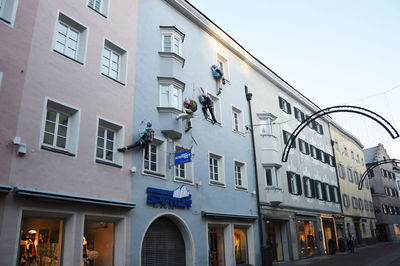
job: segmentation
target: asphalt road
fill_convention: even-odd
[[[355,253],[350,253],[348,250],[344,253],[336,253],[336,255],[327,255],[304,259],[293,262],[287,263],[281,263],[273,264],[278,266],[289,265],[324,265],[328,266],[333,265],[338,266],[400,266],[400,242],[384,242],[379,244],[357,248],[356,247]]]

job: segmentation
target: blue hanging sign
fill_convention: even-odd
[[[156,206],[156,204],[160,204],[161,207],[168,208],[172,208],[177,207],[186,208],[184,207],[190,208],[192,203],[191,195],[185,185],[178,188],[172,191],[148,187],[146,191],[148,195],[147,196],[147,203]]]
[[[175,153],[175,165],[183,164],[184,163],[191,162],[191,150],[186,150],[186,151]]]

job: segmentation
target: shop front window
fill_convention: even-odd
[[[212,266],[218,266],[225,265],[224,248],[224,241],[223,228],[219,227],[212,227],[208,229],[209,241],[209,265]]]
[[[300,239],[301,247],[300,254],[302,257],[311,256],[317,253],[317,246],[315,234],[315,227],[314,222],[310,221],[298,221],[299,227]]]
[[[235,228],[234,231],[234,239],[235,253],[235,257],[236,265],[247,265],[248,263],[247,241],[246,229],[240,228]]]
[[[83,247],[83,266],[109,265],[113,265],[114,259],[114,222],[108,222],[93,220],[86,218],[84,226]]]
[[[47,219],[27,217],[23,217],[20,233],[20,245],[19,250],[18,265],[50,265],[54,266],[61,265],[62,235],[63,237],[63,220],[59,219]]]

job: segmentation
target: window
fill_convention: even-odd
[[[316,149],[316,153],[317,157],[318,160],[323,161],[323,158],[322,160],[323,156],[323,151],[319,150],[321,149]]]
[[[88,7],[89,7],[102,15],[106,17],[107,17],[108,13],[109,4],[109,0],[89,0],[88,3]]]
[[[108,164],[114,166],[122,166],[123,160],[123,154],[116,152],[116,149],[123,146],[123,127],[112,122],[103,119],[99,119],[98,122],[97,136],[96,147],[96,162]]]
[[[53,100],[47,99],[42,131],[42,148],[48,150],[57,152],[72,156],[74,156],[77,150],[79,123],[79,113],[78,109],[62,104]]]
[[[336,150],[339,151],[340,151],[340,149],[339,145],[337,141],[334,141]]]
[[[369,170],[368,173],[368,177],[370,178],[374,177],[374,171],[373,170]]]
[[[326,201],[330,201],[328,202],[332,201],[331,194],[331,190],[329,184],[324,184],[325,193],[325,197]]]
[[[235,265],[248,265],[249,259],[248,260],[247,240],[247,230],[244,228],[239,228],[235,227],[234,230],[234,238],[235,258]]]
[[[265,120],[261,120],[260,123],[260,132],[261,130],[260,134],[263,135],[272,135],[272,123],[270,118],[266,118]]]
[[[322,200],[324,199],[324,196],[323,192],[322,183],[320,181],[316,181],[315,180],[316,190],[317,199]]]
[[[225,57],[218,53],[217,54],[217,65],[222,72],[225,79],[229,81],[230,79],[229,70],[229,66],[228,61]]]
[[[5,22],[9,24],[13,25],[15,20],[18,3],[18,0],[0,0],[0,19]]]
[[[236,161],[235,159],[234,164],[234,169],[235,187],[238,188],[247,189],[247,172],[246,165],[244,162]]]
[[[110,78],[123,84],[125,84],[126,80],[127,58],[127,52],[113,43],[106,39],[104,43],[102,59],[101,73],[106,76]]]
[[[165,174],[166,170],[165,168],[166,164],[166,142],[159,138],[154,137],[152,143],[147,146],[143,151],[143,174],[152,175],[158,177],[165,178]]]
[[[354,161],[355,158],[354,153],[355,152],[351,151],[351,157]]]
[[[339,164],[339,176],[343,179],[345,179],[345,169],[343,165],[344,164]]]
[[[309,148],[309,144],[301,139],[298,139],[300,152],[302,152],[304,154],[308,155],[310,152]]]
[[[324,163],[329,163],[329,154],[325,153],[326,152],[321,151],[321,161]]]
[[[87,39],[87,28],[62,13],[59,13],[55,36],[54,47],[54,51],[64,55],[82,64],[84,63],[85,54]]]
[[[193,167],[193,161],[181,164],[179,164],[174,166],[174,170],[175,174],[174,175],[175,181],[181,181],[191,183],[193,183],[193,179],[194,174]],[[178,145],[175,145],[175,153],[177,153],[189,150],[189,148]]]
[[[319,134],[323,135],[324,130],[323,132],[323,126],[320,124],[316,122],[316,129],[315,129]]]
[[[367,200],[364,200],[364,206],[366,211],[370,210],[369,209],[369,205]]]
[[[158,80],[159,80],[160,90],[160,107],[166,107],[173,108],[179,110],[183,109],[182,108],[182,93],[184,89],[185,85],[185,84],[180,81],[173,78],[169,78],[159,77]]]
[[[345,207],[349,207],[350,206],[349,197],[348,195],[344,194],[343,195],[343,203]]]
[[[314,180],[313,180],[308,177],[304,176],[303,179],[304,193],[306,197],[311,198],[315,197],[314,184]]]
[[[333,156],[331,155],[329,155],[329,165],[333,167],[335,167],[335,160]]]
[[[280,107],[285,113],[290,114],[292,113],[291,108],[291,107],[290,103],[286,101],[286,100],[279,96],[279,105]]]
[[[278,169],[275,167],[266,167],[264,168],[265,172],[265,181],[266,187],[278,187],[280,186],[279,181]]]
[[[240,109],[233,106],[232,107],[232,126],[233,132],[235,132],[244,134],[244,122],[243,113]]]
[[[374,210],[373,204],[370,200],[369,203],[369,208],[372,213]]]
[[[311,156],[315,159],[317,159],[317,148],[312,145],[310,145]]]
[[[302,193],[300,178],[300,175],[297,174],[293,172],[289,172],[288,170],[287,175],[288,181],[288,185],[289,193],[296,195],[301,195]]]
[[[360,181],[359,179],[359,175],[358,172],[354,171],[355,184],[357,184],[358,185]]]
[[[358,200],[359,205],[359,209],[362,210],[364,209],[363,205],[363,201],[360,197]]]
[[[222,155],[218,155],[213,153],[209,153],[209,174],[210,184],[224,185],[225,183],[224,163]]]
[[[387,214],[388,213],[387,206],[382,204],[382,209],[384,214]]]
[[[295,117],[299,122],[302,122],[306,120],[305,114],[300,110],[298,108],[294,107],[294,111]]]
[[[349,156],[347,147],[344,147],[344,154],[348,157]]]
[[[335,203],[339,203],[338,188],[335,186],[331,186],[332,190],[331,190],[332,192],[333,200]]]
[[[115,247],[118,245],[115,240],[115,235],[118,231],[115,222],[111,222],[107,221],[110,218],[106,218],[106,221],[95,217],[86,216],[84,223],[83,250],[83,255],[86,256],[86,260],[92,256],[89,256],[89,251],[96,249],[97,251],[101,250],[101,256],[96,257],[95,263],[99,265],[115,265],[114,261],[115,251]]]
[[[352,197],[352,200],[353,208],[356,209],[358,208],[358,202],[356,197]]]
[[[346,169],[348,170],[348,177],[350,182],[353,182],[353,174],[351,168]]]
[[[359,154],[356,155],[357,161],[359,164],[360,162],[360,158]]]
[[[209,256],[210,265],[214,266],[219,265],[225,265],[225,261],[224,234],[224,228],[222,227],[213,226],[209,226],[208,230]]]
[[[218,124],[222,124],[221,106],[221,103],[220,98],[210,93],[207,93],[207,94],[211,99],[213,101],[213,105],[212,109],[214,113],[215,117],[218,122]],[[209,121],[212,121],[211,116],[211,114],[208,118]]]
[[[284,130],[283,131],[283,140],[284,144],[287,144],[290,138],[291,134],[288,132]],[[291,148],[295,149],[296,147],[296,143],[295,138],[292,143]]]
[[[172,53],[176,54],[180,56],[182,55],[182,44],[184,40],[185,35],[175,27],[173,26],[160,26],[161,31],[162,35],[162,47],[161,51],[167,53]]]

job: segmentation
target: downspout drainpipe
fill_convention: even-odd
[[[253,94],[248,92],[248,88],[246,84],[245,87],[245,93],[249,108],[250,124],[251,137],[252,141],[253,155],[255,173],[256,181],[256,193],[257,203],[258,221],[259,229],[260,249],[261,253],[262,265],[266,265],[266,259],[264,255],[263,249],[265,244],[264,245],[263,229],[262,222],[263,222],[262,218],[260,202],[259,195],[259,188],[257,164],[257,159],[256,155],[255,146],[254,131],[252,127],[253,123],[251,104],[252,95]]]

